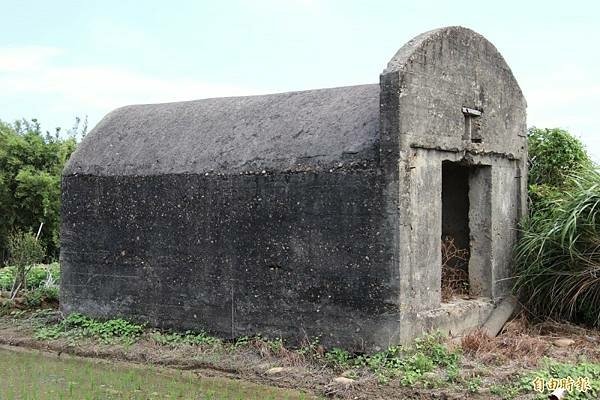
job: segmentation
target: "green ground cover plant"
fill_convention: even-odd
[[[176,346],[181,345],[211,346],[220,345],[222,340],[210,335],[204,331],[194,332],[189,330],[182,333],[169,331],[162,331],[156,330],[150,334],[152,340],[162,345]]]
[[[506,399],[512,399],[522,395],[528,395],[528,398],[539,400],[546,400],[555,386],[560,387],[569,386],[566,399],[581,400],[587,400],[598,399],[600,392],[600,364],[588,362],[584,360],[576,364],[560,362],[547,358],[542,361],[541,368],[521,375],[511,383],[491,385],[490,393]]]
[[[417,383],[425,383],[425,374],[437,370],[443,371],[449,383],[455,380],[458,374],[458,365],[460,358],[460,351],[456,349],[450,349],[445,342],[442,333],[430,334],[417,339],[409,346],[390,346],[387,350],[365,355],[354,355],[342,349],[333,348],[324,354],[324,359],[327,364],[340,371],[355,368],[365,368],[375,374],[381,383],[385,383],[392,379],[399,378],[403,386],[411,386]]]
[[[42,327],[36,331],[36,338],[45,340],[63,338],[74,340],[82,338],[89,338],[96,339],[106,344],[115,343],[132,344],[140,337],[144,330],[144,325],[131,322],[121,319],[112,319],[104,321],[99,321],[88,317],[81,314],[73,313],[58,323],[54,325]]]
[[[444,336],[438,333],[417,339],[409,346],[392,346],[386,350],[370,354],[354,354],[339,348],[334,348],[321,352],[317,340],[308,347],[302,347],[297,350],[285,350],[286,354],[294,353],[297,357],[323,364],[341,373],[348,370],[366,370],[375,374],[382,384],[398,377],[402,385],[409,386],[419,383],[425,383],[424,374],[437,370],[443,372],[447,382],[455,382],[458,375],[458,366],[461,356],[460,349],[450,349],[445,342]],[[59,322],[39,327],[35,332],[35,338],[42,340],[65,339],[75,341],[85,338],[97,340],[106,344],[118,343],[130,345],[141,339],[143,335],[158,344],[173,347],[184,345],[215,348],[220,348],[226,351],[234,351],[246,348],[264,348],[274,355],[282,354],[284,347],[283,339],[267,339],[259,337],[241,337],[229,342],[217,338],[204,331],[195,331],[176,332],[153,329],[147,330],[144,325],[134,323],[121,319],[113,319],[102,321],[93,319],[80,314],[72,314]]]

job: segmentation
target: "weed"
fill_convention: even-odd
[[[267,340],[264,341],[267,346],[271,352],[271,353],[275,354],[279,354],[284,348],[283,338],[278,338],[277,339]]]
[[[319,359],[324,353],[323,347],[320,343],[320,336],[316,336],[311,339],[305,338],[301,346],[296,352],[302,356],[313,356]]]
[[[386,350],[369,355],[362,355],[352,358],[343,350],[335,349],[325,354],[325,359],[337,366],[348,368],[349,366],[364,367],[374,373],[380,383],[386,383],[390,380],[399,377],[402,385],[410,386],[423,381],[423,375],[438,368],[445,369],[450,381],[456,380],[458,376],[458,362],[460,358],[459,350],[450,350],[444,343],[442,334],[433,334],[417,339],[411,347],[391,346]]]
[[[347,351],[339,348],[333,348],[324,354],[325,361],[333,367],[337,369],[347,369],[351,367],[353,363],[352,362],[352,358],[351,354]]]
[[[58,263],[53,263],[49,264],[39,264],[32,266],[27,275],[27,289],[34,289],[46,286],[58,286],[60,275],[60,267]],[[0,291],[10,291],[14,283],[17,272],[17,268],[13,266],[9,266],[0,268]]]
[[[528,374],[522,377],[520,381],[520,387],[521,391],[532,391],[534,386],[534,381],[538,379],[547,384],[553,380],[558,383],[562,379],[567,379],[571,378],[573,386],[569,393],[569,399],[597,399],[600,394],[600,364],[594,363],[582,362],[575,365],[553,361],[549,359],[544,359],[542,368],[537,371]],[[587,390],[581,391],[582,386],[578,387],[577,382],[581,383],[585,382]]]
[[[251,341],[251,338],[248,336],[242,336],[237,338],[236,338],[233,343],[232,346],[233,349],[237,349],[239,348],[248,346]]]
[[[501,399],[509,400],[514,398],[521,392],[521,388],[516,384],[495,384],[490,387],[490,393],[497,396],[503,398]]]
[[[221,340],[208,334],[204,331],[195,332],[188,330],[183,333],[173,332],[164,332],[156,331],[151,334],[151,338],[156,342],[162,345],[168,345],[172,346],[183,345],[210,346],[221,344]]]
[[[35,333],[35,337],[39,339],[48,340],[56,339],[60,337],[64,337],[70,339],[87,338],[91,338],[99,340],[104,343],[111,343],[118,342],[126,344],[131,344],[135,342],[143,332],[144,326],[127,321],[123,319],[112,319],[105,321],[98,321],[80,314],[74,313],[69,316],[57,324],[39,328]]]
[[[54,286],[55,287],[40,287],[32,290],[25,293],[24,298],[24,302],[27,307],[32,308],[39,307],[45,303],[57,303],[59,299],[59,291],[58,287]]]
[[[480,389],[482,382],[481,378],[477,377],[470,379],[466,382],[467,384],[467,390],[471,393],[478,393]]]
[[[16,267],[15,279],[11,289],[11,299],[15,298],[19,291],[27,287],[27,277],[34,264],[41,262],[45,254],[45,248],[43,244],[38,241],[38,237],[31,232],[24,232],[16,231],[8,235],[7,247],[9,254],[9,262]]]
[[[446,374],[448,382],[453,382],[451,383],[457,382],[459,377],[460,377],[460,373],[459,368],[457,364],[452,364],[447,366],[446,370]]]

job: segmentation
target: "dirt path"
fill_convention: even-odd
[[[510,398],[506,394],[490,393],[490,387],[499,384],[511,384],[519,374],[535,369],[544,356],[566,362],[576,362],[583,354],[589,361],[600,362],[600,333],[566,325],[547,326],[525,332],[525,327],[510,326],[504,334],[493,340],[482,337],[472,336],[469,342],[464,340],[459,372],[462,384],[433,384],[442,380],[430,372],[431,385],[421,383],[412,387],[400,384],[398,379],[381,384],[373,374],[363,371],[349,384],[333,382],[335,378],[344,375],[342,371],[299,357],[297,352],[284,350],[275,355],[261,347],[245,346],[231,350],[204,348],[193,345],[171,345],[158,344],[145,334],[132,345],[114,343],[105,344],[89,339],[76,339],[40,340],[35,338],[35,329],[57,318],[55,313],[42,317],[0,317],[0,345],[16,348],[41,350],[59,357],[84,357],[88,359],[123,362],[131,366],[154,366],[163,368],[165,372],[186,370],[200,377],[213,377],[243,380],[257,384],[302,391],[316,398],[331,397],[354,399],[471,399]],[[568,339],[574,341],[567,346],[560,347],[553,344],[557,339]],[[532,398],[531,394],[513,396],[520,399]]]

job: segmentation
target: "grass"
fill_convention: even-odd
[[[42,307],[54,307],[58,304],[59,298],[59,293],[60,267],[58,263],[40,264],[32,266],[29,270],[26,276],[25,286],[20,292],[16,298],[10,300],[10,292],[13,287],[17,273],[17,268],[13,266],[0,267],[0,315],[8,314],[19,309],[30,309]]]
[[[277,357],[291,364],[300,364],[310,362],[326,366],[339,373],[355,370],[364,370],[374,374],[382,384],[398,377],[403,386],[409,386],[419,383],[424,383],[424,375],[435,370],[443,370],[448,382],[452,382],[457,374],[460,351],[456,349],[451,349],[446,345],[444,336],[440,334],[428,335],[414,341],[411,346],[392,346],[386,350],[367,355],[353,354],[339,348],[333,348],[325,352],[316,340],[296,350],[288,350],[281,339],[267,339],[259,337],[241,337],[229,342],[214,337],[203,331],[198,332],[188,331],[182,333],[156,330],[145,330],[145,326],[120,319],[113,319],[105,321],[96,320],[80,314],[72,314],[57,323],[38,327],[35,332],[35,339],[48,340],[64,339],[73,342],[83,338],[93,339],[105,344],[122,344],[131,345],[144,336],[159,345],[174,347],[183,345],[196,346],[200,349],[221,349],[225,352],[232,352],[245,349],[253,349],[263,356]]]
[[[283,340],[244,336],[233,340],[218,339],[204,331],[162,331],[120,319],[101,321],[75,314],[61,320],[56,319],[58,314],[44,310],[46,314],[34,318],[32,311],[22,311],[23,315],[10,319],[9,326],[29,324],[37,339],[50,342],[42,344],[56,351],[68,352],[73,348],[83,349],[83,354],[104,354],[100,357],[134,359],[140,355],[140,362],[189,367],[215,368],[215,370],[238,371],[239,375],[261,377],[258,382],[270,381],[287,382],[294,386],[326,395],[363,399],[362,394],[379,393],[384,399],[399,391],[433,391],[479,398],[521,399],[547,396],[548,392],[535,393],[533,383],[535,379],[560,379],[569,374],[573,379],[589,377],[592,389],[586,393],[578,393],[576,399],[596,398],[600,389],[600,352],[597,348],[600,335],[594,331],[562,324],[530,326],[524,318],[512,320],[500,337],[489,338],[480,330],[464,337],[461,342],[450,342],[441,334],[426,335],[405,346],[392,346],[385,350],[369,354],[355,354],[340,348],[324,349],[317,338],[296,349],[287,349]],[[577,344],[567,350],[552,345],[555,338],[569,336],[577,338]],[[350,387],[336,386],[332,381],[339,376],[355,380]],[[274,375],[268,372],[274,367],[288,367]]]
[[[167,374],[156,369],[150,368],[127,367],[104,363],[99,363],[76,359],[60,359],[39,353],[30,353],[14,352],[0,349],[0,369],[2,376],[0,383],[0,399],[31,399],[39,400],[72,399],[84,400],[89,399],[128,399],[132,400],[143,399],[307,399],[308,397],[301,393],[220,378],[200,378],[190,373]]]
[[[521,238],[516,248],[517,278],[515,288],[526,301],[526,306],[534,315],[600,326],[600,172],[594,169],[589,169],[570,179],[568,188],[538,204],[535,210],[523,224]]]

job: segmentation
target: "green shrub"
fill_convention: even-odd
[[[348,351],[338,348],[334,347],[325,354],[325,360],[331,365],[336,368],[345,369],[349,368],[351,366],[350,362],[352,357]]]
[[[541,129],[533,127],[529,129],[528,135],[529,169],[529,184],[534,185],[546,185],[556,187],[562,186],[572,173],[580,172],[588,167],[592,164],[583,144],[581,141],[566,131],[558,128],[548,129]]]
[[[438,368],[445,369],[449,380],[454,380],[457,371],[460,354],[457,350],[451,350],[445,345],[443,336],[439,333],[422,337],[415,340],[412,346],[407,347],[397,346],[391,346],[387,350],[370,355],[357,357],[354,361],[354,365],[367,367],[377,376],[380,382],[384,383],[393,378],[400,377],[401,384],[411,386],[422,380],[424,374]]]
[[[25,304],[27,307],[32,308],[38,307],[45,303],[55,303],[59,301],[59,291],[58,287],[40,287],[26,292],[24,296]]]
[[[16,268],[14,267],[7,267],[3,268],[0,268],[0,291],[10,291],[12,288],[14,282],[15,276],[15,272]]]
[[[51,283],[53,285],[58,285],[60,277],[60,269],[58,263],[53,263],[49,264],[39,264],[34,266],[29,272],[27,279],[27,284],[29,288],[37,288],[43,286],[47,283]]]
[[[9,235],[8,241],[9,261],[16,269],[15,278],[11,293],[11,299],[22,289],[27,288],[27,276],[34,264],[41,262],[45,254],[45,250],[43,246],[31,232],[14,232]]]
[[[600,173],[591,167],[566,180],[564,189],[550,201],[542,202],[538,207],[522,224],[522,236],[516,248],[516,258],[517,276],[515,288],[525,302],[528,309],[538,316],[558,318],[600,326]]]
[[[516,276],[515,289],[532,313],[540,317],[550,317],[596,325],[600,325],[600,282],[598,278],[600,264],[598,215],[600,195],[600,175],[587,153],[581,141],[562,129],[544,129],[530,128],[528,137],[529,149],[529,214],[521,224],[521,235],[515,251]]]

